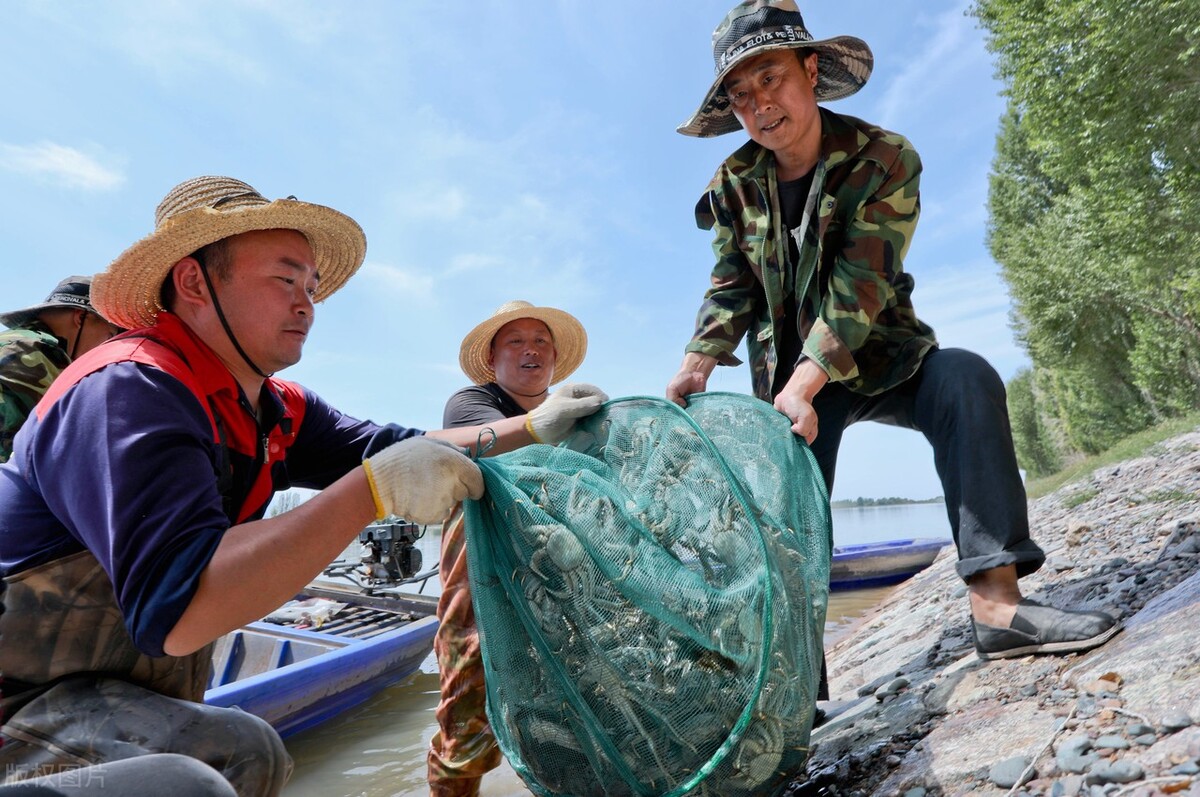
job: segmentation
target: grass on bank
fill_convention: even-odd
[[[1200,409],[1181,417],[1169,420],[1125,438],[1104,452],[1084,458],[1056,473],[1026,482],[1026,492],[1030,499],[1040,498],[1104,465],[1113,464],[1141,456],[1155,444],[1190,431],[1200,425]]]

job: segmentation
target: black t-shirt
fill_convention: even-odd
[[[445,406],[443,418],[443,428],[452,428],[478,425],[505,418],[515,417],[527,413],[521,406],[495,382],[482,385],[475,385],[459,390],[450,397]]]
[[[772,390],[773,395],[778,393],[789,379],[802,355],[803,343],[798,328],[798,300],[795,294],[794,276],[788,281],[793,288],[785,293],[785,322],[780,328],[780,338],[776,340],[777,364]],[[789,268],[794,270],[799,258],[799,248],[791,231],[801,225],[813,178],[812,169],[806,175],[791,181],[778,182],[783,231],[788,240]]]

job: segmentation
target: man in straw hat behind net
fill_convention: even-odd
[[[126,249],[93,283],[92,300],[104,317],[131,330],[73,362],[54,383],[17,439],[11,460],[0,468],[0,563],[7,586],[2,634],[22,644],[0,646],[0,668],[5,674],[0,760],[8,782],[57,769],[157,752],[183,753],[213,766],[243,795],[278,795],[290,771],[290,760],[276,732],[253,715],[202,705],[213,640],[276,609],[300,591],[373,520],[396,515],[421,523],[440,521],[457,501],[483,495],[482,474],[459,447],[473,447],[481,428],[428,432],[344,416],[305,388],[272,375],[298,361],[318,303],[334,293],[360,268],[366,239],[355,221],[334,209],[293,199],[267,200],[248,184],[226,177],[199,177],[175,186],[157,208],[154,232]],[[603,401],[598,390],[586,386],[548,401],[526,415],[490,424],[497,453],[541,439],[554,443]],[[322,490],[299,508],[263,519],[272,494],[293,485]]]
[[[91,277],[71,276],[61,280],[44,301],[18,310],[0,313],[0,323],[11,329],[0,334],[0,464],[11,455],[14,436],[53,381],[70,362],[121,331],[96,312],[89,299]]]
[[[550,386],[563,381],[580,366],[587,350],[587,335],[582,325],[573,315],[551,307],[539,307],[521,299],[506,303],[467,334],[460,347],[460,366],[473,384],[454,393],[446,403],[442,424],[448,429],[494,423],[506,418],[519,417],[544,405],[551,396]],[[440,623],[434,642],[439,665],[440,701],[436,712],[438,724],[428,756],[431,797],[471,797],[479,793],[481,777],[500,763],[501,754],[486,715],[486,694],[483,665],[469,587],[463,516],[459,505],[443,526],[440,574],[442,586],[438,609]],[[563,385],[555,395],[574,390],[575,385]]]
[[[986,361],[969,351],[939,348],[932,329],[917,317],[911,299],[914,281],[902,266],[919,214],[919,156],[905,137],[817,105],[858,92],[870,75],[874,58],[864,41],[848,36],[814,40],[793,0],[747,0],[734,7],[712,35],[716,74],[695,114],[677,129],[685,135],[708,137],[743,129],[750,139],[721,164],[694,211],[699,227],[714,230],[715,267],[680,369],[667,385],[667,397],[683,405],[688,395],[703,390],[715,365],[738,365],[734,348],[746,337],[754,393],[793,420],[792,431],[810,443],[830,491],[842,432],[852,422],[870,420],[920,430],[932,444],[959,559],[957,570],[968,586],[976,650],[984,659],[1086,650],[1110,639],[1119,627],[1107,613],[1065,611],[1022,599],[1017,578],[1039,569],[1046,556],[1029,535],[1026,500],[1013,449],[1002,380]]]

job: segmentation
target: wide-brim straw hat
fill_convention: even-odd
[[[247,183],[229,177],[203,176],[183,182],[172,189],[156,209],[154,231],[127,249],[94,279],[91,292],[92,303],[108,321],[129,329],[154,325],[162,308],[160,300],[161,287],[174,264],[209,244],[241,233],[274,229],[296,230],[307,237],[320,278],[313,301],[321,302],[342,287],[364,262],[366,239],[361,227],[351,217],[327,207],[291,198],[268,200]]]
[[[581,323],[572,315],[556,308],[535,306],[528,301],[514,300],[501,305],[489,318],[476,326],[464,337],[460,350],[460,365],[463,371],[474,384],[480,385],[495,381],[495,372],[488,362],[493,338],[504,325],[517,319],[530,318],[542,321],[552,333],[557,353],[554,374],[550,384],[561,382],[573,373],[583,361],[587,348],[587,335]]]
[[[817,102],[837,100],[852,95],[865,85],[873,69],[873,54],[865,42],[853,36],[844,36],[815,40],[806,27],[801,14],[793,0],[745,0],[733,8],[713,33],[713,51],[716,75],[698,110],[676,130],[681,134],[698,137],[712,137],[735,131],[741,128],[723,87],[723,81],[730,71],[746,59],[771,50],[807,48],[818,52],[818,82],[814,90]]]
[[[21,309],[0,313],[0,324],[10,328],[24,326],[38,317],[41,312],[52,309],[81,309],[92,313],[96,312],[89,299],[89,290],[92,280],[90,276],[72,275],[60,281],[43,302]]]

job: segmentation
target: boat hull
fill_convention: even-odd
[[[834,546],[830,574],[830,590],[835,591],[854,590],[893,585],[908,579],[931,564],[943,547],[950,544],[951,540],[940,538],[917,538],[882,542],[840,546]]]
[[[265,719],[284,737],[303,731],[362,703],[381,690],[411,676],[430,653],[438,622],[433,614],[418,617],[375,611],[371,615],[388,614],[392,617],[360,620],[348,633],[343,627],[339,633],[289,627],[263,622],[252,623],[220,639],[214,651],[212,684],[205,696],[206,704],[237,708]]]

